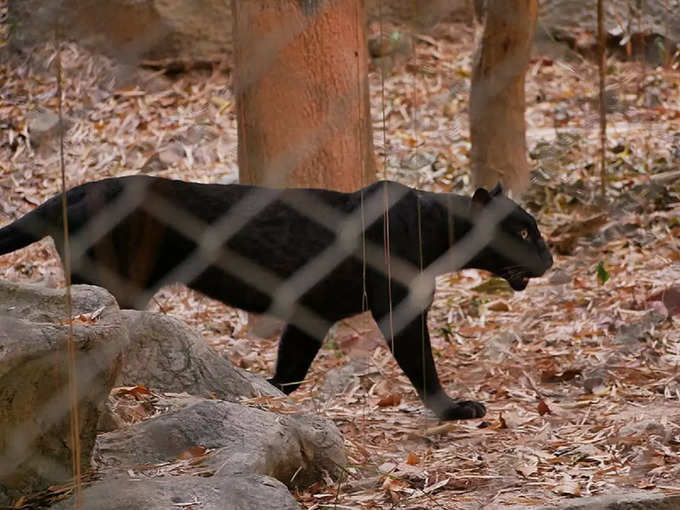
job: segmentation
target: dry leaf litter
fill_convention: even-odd
[[[332,418],[343,432],[350,460],[345,479],[320,484],[294,494],[305,508],[342,508],[465,509],[555,503],[569,498],[638,489],[671,493],[680,492],[680,207],[680,72],[647,68],[640,62],[609,61],[609,85],[615,98],[609,117],[607,209],[597,206],[598,179],[597,73],[594,64],[576,58],[568,63],[539,57],[532,59],[527,78],[527,131],[535,177],[524,199],[557,252],[554,270],[519,293],[511,293],[505,284],[478,271],[466,270],[440,278],[430,321],[437,366],[449,393],[483,401],[489,410],[485,419],[444,424],[426,412],[367,318],[341,323],[331,334],[303,386],[288,399],[261,398],[243,402],[282,412],[313,412]],[[170,79],[157,72],[121,70],[108,61],[66,43],[63,47],[66,137],[65,155],[69,186],[105,177],[141,173],[196,181],[228,183],[237,180],[235,118],[229,65]],[[442,23],[433,34],[416,37],[413,57],[384,76],[384,128],[380,72],[370,72],[375,141],[382,175],[432,190],[468,192],[467,104],[473,35],[469,26]],[[45,47],[28,57],[5,60],[0,66],[0,213],[5,224],[59,191],[58,149],[48,112],[56,112],[55,47]],[[247,316],[178,286],[161,290],[150,307],[184,319],[240,366],[270,374],[275,357],[276,339],[255,339],[247,332]],[[64,285],[60,265],[50,240],[0,259],[0,277],[16,281],[38,281],[51,286]],[[154,415],[152,392],[142,386],[115,390],[124,423]],[[178,461],[187,465],[206,453],[197,449]],[[181,467],[158,466],[158,472],[181,472]],[[340,374],[340,385],[327,383],[333,373]]]

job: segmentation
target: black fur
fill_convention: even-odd
[[[353,194],[314,189],[277,190],[238,185],[197,184],[144,176],[133,176],[88,183],[67,191],[73,283],[98,284],[110,290],[122,307],[142,308],[160,286],[177,281],[229,305],[257,313],[267,312],[288,322],[280,340],[277,365],[271,382],[289,394],[303,381],[329,327],[337,321],[368,309],[374,315],[397,361],[428,408],[445,420],[482,417],[486,410],[481,403],[449,399],[438,381],[425,319],[435,290],[434,276],[465,267],[484,269],[506,278],[514,289],[523,290],[529,278],[541,276],[552,264],[552,258],[533,217],[495,188],[490,192],[479,188],[471,199],[457,195],[418,191],[393,182],[377,182]],[[0,255],[16,250],[49,235],[53,238],[63,260],[64,246],[60,196],[56,196],[0,231]],[[496,228],[487,226],[496,216],[499,222]]]

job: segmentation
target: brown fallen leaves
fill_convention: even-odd
[[[672,151],[672,135],[680,130],[679,73],[647,67],[643,79],[639,63],[608,62],[608,78],[619,95],[620,109],[610,114],[608,162],[608,208],[605,212],[596,206],[598,133],[590,99],[597,82],[594,66],[587,61],[565,62],[537,57],[527,73],[527,139],[530,150],[542,143],[559,155],[533,159],[535,177],[524,198],[558,254],[552,274],[532,282],[524,292],[512,294],[505,282],[476,271],[461,271],[440,279],[429,319],[435,358],[442,383],[453,397],[480,399],[488,407],[485,419],[442,424],[424,408],[381,341],[361,326],[346,344],[363,343],[362,352],[371,364],[343,394],[320,398],[320,389],[328,369],[348,363],[347,350],[323,348],[302,387],[289,398],[260,398],[247,401],[282,413],[309,412],[333,418],[344,435],[350,461],[346,480],[320,483],[296,494],[307,509],[336,503],[339,508],[382,509],[398,502],[401,508],[470,508],[552,504],[566,498],[629,490],[674,491],[680,476],[680,366],[678,290],[680,279],[680,207],[670,204],[679,194]],[[230,74],[182,75],[157,92],[128,86],[112,92],[107,84],[116,73],[109,62],[67,44],[64,51],[65,107],[73,123],[67,134],[67,171],[72,184],[109,176],[140,172],[204,182],[229,181],[237,174],[234,102]],[[380,74],[371,73],[372,112],[386,119],[385,141],[376,131],[376,151],[385,155],[385,177],[436,191],[469,192],[467,104],[473,31],[467,24],[441,23],[429,40],[416,39],[414,70],[426,65],[428,73],[406,73],[401,67],[386,77],[383,104]],[[25,141],[26,120],[36,101],[54,110],[54,76],[29,71],[25,58],[14,63],[7,59],[0,62],[3,96],[0,106],[4,137],[0,142],[0,208],[4,222],[30,209],[59,190],[57,154],[36,155]],[[198,328],[220,351],[233,353],[238,364],[269,374],[276,356],[276,341],[240,341],[239,313],[184,289],[171,287],[157,294],[163,309]],[[60,265],[49,242],[4,257],[0,272],[4,278],[61,280]],[[112,398],[128,424],[153,415],[153,393],[140,386],[114,391]],[[645,107],[645,92],[650,85],[663,97],[663,109]],[[663,186],[635,194],[632,190],[663,176]],[[611,277],[600,285],[592,270],[601,262]],[[33,61],[52,62],[53,52],[36,52]],[[407,164],[426,154],[428,165],[414,169]],[[643,319],[651,309],[662,317],[658,322]],[[501,336],[501,348],[489,349],[490,339]],[[375,391],[377,383],[389,379],[388,391]],[[76,322],[96,321],[96,317],[77,317]],[[561,109],[570,112],[567,118],[556,119]]]
[[[177,458],[181,460],[197,459],[203,457],[207,454],[207,448],[203,446],[197,445],[192,447],[180,453]]]
[[[548,405],[542,400],[540,400],[537,406],[537,410],[539,414],[539,415],[543,416],[547,414],[552,414],[552,412]]]
[[[568,221],[552,230],[549,237],[551,245],[561,254],[571,254],[576,247],[578,240],[588,235],[599,231],[601,227],[608,222],[608,215],[601,213],[581,219],[570,217]]]
[[[660,302],[666,310],[657,310],[661,313],[670,316],[680,315],[680,282],[676,282],[661,291],[654,294],[649,297],[650,302]]]
[[[391,393],[381,398],[377,403],[378,407],[398,406],[401,402],[401,395],[397,393]]]
[[[415,465],[419,463],[420,461],[419,457],[414,453],[410,451],[405,462],[409,465]]]
[[[95,325],[105,308],[106,307],[101,307],[92,312],[79,314],[72,318],[72,324]],[[70,320],[65,319],[60,322],[63,325],[68,325]]]
[[[582,491],[579,483],[568,474],[564,474],[561,479],[559,484],[554,487],[553,489],[557,494],[570,496],[577,497],[581,495]]]
[[[116,420],[121,420],[125,424],[133,424],[153,416],[157,411],[154,407],[154,402],[158,399],[147,386],[140,385],[128,387],[118,387],[113,389],[109,398],[109,405]]]

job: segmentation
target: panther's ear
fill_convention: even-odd
[[[490,193],[484,188],[477,188],[473,194],[471,201],[473,206],[482,207],[487,205],[491,201],[492,197]]]
[[[497,182],[497,183],[491,191],[490,193],[492,197],[495,196],[502,195],[506,194],[500,181]]]

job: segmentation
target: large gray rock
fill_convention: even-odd
[[[366,17],[369,22],[387,21],[418,30],[426,30],[443,21],[453,19],[470,21],[473,15],[472,3],[467,0],[429,0],[425,1],[399,0],[365,0]]]
[[[205,464],[216,472],[233,474],[254,473],[274,477],[289,486],[304,486],[320,480],[324,471],[337,476],[347,463],[341,435],[333,423],[323,418],[300,415],[281,415],[228,402],[206,400],[169,414],[161,415],[122,430],[99,435],[94,458],[101,469],[117,469],[173,461],[181,454],[196,446],[218,450],[206,457]]]
[[[54,29],[60,24],[62,37],[73,40],[90,49],[130,63],[137,62],[141,59],[215,59],[232,49],[232,26],[231,3],[223,0],[9,0],[8,7],[11,46],[16,50],[53,39]],[[421,29],[431,27],[437,23],[452,16],[470,16],[469,3],[464,0],[430,0],[426,2],[414,2],[402,0],[367,0],[366,5],[366,19],[374,21],[381,19],[417,27]],[[332,0],[317,0],[321,5]]]
[[[199,333],[179,320],[163,314],[130,310],[121,311],[127,325],[130,341],[123,368],[116,385],[144,385],[164,392],[183,392],[208,398],[216,397],[225,400],[236,401],[241,397],[254,397],[262,395],[283,396],[283,393],[271,385],[263,378],[236,367],[213,350]]]
[[[680,494],[670,495],[663,494],[635,491],[628,493],[607,495],[592,497],[577,498],[569,501],[557,506],[552,506],[530,507],[534,510],[645,510],[677,510],[680,506]],[[509,510],[530,510],[526,507],[513,507]]]
[[[214,56],[231,48],[231,3],[219,0],[12,0],[8,2],[8,16],[11,28],[10,43],[16,50],[53,39],[54,30],[61,26],[62,37],[77,41],[84,46],[131,63],[143,58],[192,57]]]
[[[48,109],[43,108],[39,108],[30,112],[27,116],[27,126],[32,147],[37,150],[43,150],[52,146],[54,141],[58,139],[59,131],[59,116],[54,112]],[[62,119],[62,126],[65,133],[68,129],[69,123],[66,119]]]
[[[621,36],[633,33],[639,33],[642,29],[648,34],[666,35],[666,26],[671,39],[676,43],[680,41],[680,0],[668,0],[668,10],[666,6],[666,0],[647,0],[643,2],[632,2],[628,0],[609,0],[604,3],[605,16],[604,21],[605,30],[613,35]],[[574,40],[584,33],[597,34],[597,16],[596,3],[589,0],[539,0],[539,21],[536,35],[547,32],[559,39]],[[645,7],[640,11],[635,10],[635,4]]]
[[[207,478],[196,476],[183,475],[160,478],[149,478],[131,479],[126,476],[120,476],[98,482],[84,489],[82,510],[160,510],[190,508],[205,510],[291,510],[301,508],[282,483],[265,476],[253,474],[247,474],[235,476],[218,474]],[[56,510],[69,510],[75,507],[71,499],[58,503],[49,508]]]
[[[67,345],[69,331],[65,292],[36,286],[20,285],[0,281],[0,485],[11,496],[44,488],[51,484],[63,482],[71,477],[70,401],[68,388],[69,372]],[[87,469],[96,434],[96,426],[103,406],[120,368],[122,351],[129,339],[114,298],[105,289],[89,286],[73,286],[72,290],[75,354],[81,458],[81,464]]]

